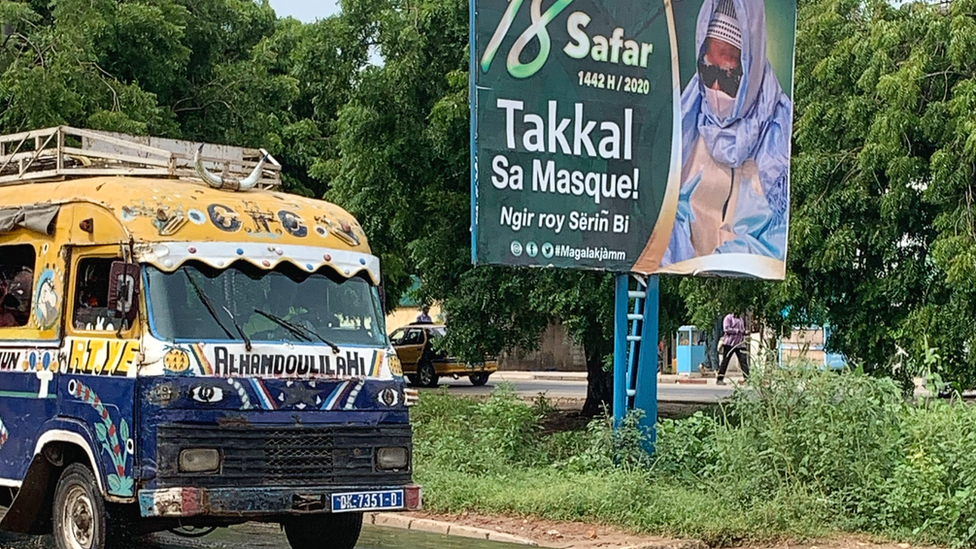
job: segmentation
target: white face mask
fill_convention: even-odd
[[[736,97],[729,96],[724,91],[709,88],[705,88],[705,98],[713,114],[720,119],[725,120],[731,115],[735,105]]]

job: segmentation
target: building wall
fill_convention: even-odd
[[[415,321],[420,312],[420,307],[400,307],[387,313],[386,318],[386,322],[387,334],[392,333],[399,328]],[[435,323],[441,323],[443,320],[441,309],[439,305],[435,304],[430,307],[429,315]]]
[[[500,370],[568,371],[586,371],[585,355],[581,347],[575,345],[563,326],[557,324],[551,326],[542,334],[539,347],[537,350],[520,357],[518,350],[511,353],[502,353],[499,358],[498,365]]]
[[[498,357],[498,366],[500,370],[568,371],[586,371],[585,355],[580,347],[575,345],[561,325],[552,325],[542,334],[538,350],[523,355],[519,350],[504,352]],[[398,328],[413,322],[420,313],[420,308],[402,306],[387,314],[386,321],[387,332],[392,333]],[[440,323],[444,321],[440,307],[436,304],[431,306],[429,313],[435,323]]]
[[[498,358],[499,370],[539,371],[586,371],[585,355],[583,349],[574,343],[562,325],[551,325],[542,335],[538,349],[523,355],[518,349],[511,352],[502,352]],[[823,363],[826,355],[822,349],[825,333],[819,328],[797,329],[789,336],[782,339],[781,359],[785,361],[802,357],[817,363]],[[419,308],[402,306],[386,315],[387,332],[391,333],[398,328],[415,321],[420,312]],[[752,333],[748,338],[748,344],[751,361],[760,360],[761,339],[759,333]],[[444,321],[440,307],[433,304],[429,313],[436,324]],[[734,357],[730,363],[729,373],[739,373],[738,361]]]

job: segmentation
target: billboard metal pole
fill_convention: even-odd
[[[660,282],[658,276],[648,276],[641,337],[642,345],[637,370],[634,400],[634,408],[644,412],[644,416],[641,422],[642,431],[649,433],[649,438],[645,444],[645,448],[650,454],[653,450],[656,433],[654,428],[657,419],[658,405],[658,374],[659,308],[659,292]]]
[[[627,376],[628,364],[627,347],[629,292],[629,274],[617,274],[615,278],[615,306],[614,329],[614,367],[613,404],[614,424],[615,428],[620,426],[627,410],[627,393],[628,383]]]

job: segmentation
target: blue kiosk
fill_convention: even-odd
[[[698,366],[706,361],[706,348],[704,336],[696,326],[686,326],[679,327],[677,334],[676,359],[676,374],[688,375],[698,371]]]

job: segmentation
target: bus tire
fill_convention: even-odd
[[[316,515],[293,518],[283,523],[286,536],[292,549],[353,549],[357,542],[362,528],[363,518],[363,513],[341,513],[337,514]]]
[[[56,487],[53,508],[53,536],[56,549],[104,549],[115,532],[111,530],[114,522],[107,512],[106,504],[101,494],[94,476],[88,467],[79,463],[73,463],[64,468]]]

